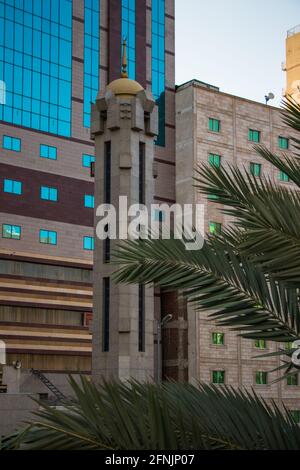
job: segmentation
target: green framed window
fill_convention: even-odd
[[[82,166],[85,167],[89,168],[91,167],[91,163],[94,163],[95,161],[95,156],[87,154],[83,154],[82,157]]]
[[[224,384],[225,382],[225,371],[223,370],[216,370],[212,371],[212,383],[215,384]]]
[[[54,160],[58,159],[57,158],[57,148],[52,146],[41,144],[40,147],[40,157],[43,158]]]
[[[90,251],[94,250],[94,237],[86,236],[84,236],[83,239],[83,249],[86,250],[90,250]]]
[[[94,197],[93,195],[89,195],[85,194],[84,197],[84,207],[89,208],[94,208]]]
[[[261,132],[257,130],[251,129],[249,129],[248,133],[248,137],[249,141],[253,142],[258,143],[260,142],[261,134]]]
[[[254,342],[255,348],[261,349],[262,350],[266,349],[266,341],[263,339],[256,339]]]
[[[51,201],[58,201],[58,191],[57,189],[53,187],[41,186],[40,191],[40,195],[41,199]]]
[[[290,386],[297,386],[298,384],[298,375],[297,373],[295,374],[289,375],[287,378],[287,385]]]
[[[220,132],[221,126],[221,124],[220,120],[212,118],[209,118],[209,130],[213,132]]]
[[[280,171],[279,178],[281,182],[289,182],[289,176],[285,173],[286,172]]]
[[[208,159],[210,166],[218,167],[218,169],[221,165],[221,156],[217,154],[210,153]]]
[[[284,348],[287,352],[288,351],[293,349],[293,342],[287,342],[285,343],[284,344]]]
[[[258,177],[262,176],[261,175],[261,169],[262,165],[258,163],[251,162],[250,165],[250,172],[253,176]]]
[[[22,182],[14,180],[8,179],[4,179],[4,183],[3,188],[4,192],[13,194],[20,195],[22,194]]]
[[[288,150],[289,148],[289,139],[281,136],[279,136],[278,139],[278,147],[283,150]]]
[[[266,385],[268,382],[268,373],[264,371],[257,371],[256,374],[256,385]]]
[[[2,227],[2,237],[5,238],[19,240],[21,239],[21,227],[16,225],[7,224],[3,224]]]
[[[212,234],[220,234],[222,231],[222,224],[217,222],[211,221],[209,223],[209,232]]]
[[[295,423],[299,424],[300,422],[300,410],[290,410],[290,413],[292,417],[295,422]]]
[[[21,151],[21,139],[18,138],[5,135],[4,134],[2,141],[2,145],[3,149],[19,152]]]
[[[57,243],[57,232],[53,231],[46,230],[44,229],[40,229],[40,233],[39,238],[40,243],[54,245],[58,244]]]
[[[215,345],[224,345],[224,333],[218,332],[213,332],[212,335],[212,344]]]
[[[215,201],[219,199],[219,195],[218,197],[216,194],[210,193],[212,194],[208,194],[207,198],[209,199],[207,200]]]

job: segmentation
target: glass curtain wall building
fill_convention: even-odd
[[[0,69],[0,80],[6,84],[6,104],[0,104],[0,120],[67,137],[71,135],[71,117],[72,103],[71,98],[72,76],[72,0],[35,1],[25,0],[0,0],[0,61],[2,65]]]
[[[136,13],[136,0],[122,0],[122,39],[127,39],[127,50],[128,70],[128,74],[129,78],[135,80],[136,76],[135,72],[136,56],[136,37],[135,39],[136,31],[136,27],[135,29],[136,21],[135,17]]]
[[[99,30],[99,0],[84,0],[84,88],[83,97],[84,101],[83,108],[83,123],[84,127],[90,127],[90,115],[91,103],[94,103],[99,89],[99,41],[100,37]]]
[[[152,0],[152,91],[153,95],[156,100],[159,110],[159,135],[157,139],[157,145],[164,146],[165,144],[165,0]]]
[[[129,77],[138,81],[145,89],[152,90],[159,106],[160,120],[160,134],[156,148],[158,176],[155,180],[155,202],[175,203],[175,115],[165,110],[174,110],[175,92],[174,75],[174,0],[153,0],[152,4],[144,0],[0,0],[0,307],[0,329],[10,328],[13,346],[8,342],[8,363],[20,359],[24,367],[50,371],[91,371],[91,337],[88,325],[92,318],[93,306],[92,274],[93,264],[94,232],[93,227],[94,183],[91,167],[95,161],[94,144],[89,134],[91,103],[95,102],[98,91],[121,75],[121,45],[123,37],[127,37]],[[27,340],[20,341],[20,328],[28,330]],[[110,247],[108,242],[103,255],[108,262],[110,255]],[[12,300],[12,289],[18,291]],[[165,29],[169,33],[165,41]],[[41,337],[36,345],[36,336]],[[165,113],[169,120],[165,124]],[[72,341],[66,341],[67,334]]]

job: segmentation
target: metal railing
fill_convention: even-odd
[[[298,33],[300,33],[300,24],[291,29],[287,31],[287,37],[290,37]]]

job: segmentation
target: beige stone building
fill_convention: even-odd
[[[177,88],[176,99],[176,199],[178,203],[202,203],[205,207],[205,232],[219,230],[230,221],[227,217],[220,212],[220,205],[197,193],[193,185],[194,168],[197,164],[204,163],[226,166],[232,164],[253,172],[269,175],[273,181],[286,186],[291,186],[285,175],[280,172],[258,156],[253,149],[254,143],[259,142],[274,152],[291,152],[290,129],[283,124],[279,109],[252,101],[220,92],[218,88],[207,85],[195,79]],[[277,346],[271,342],[255,344],[255,341],[241,339],[228,328],[220,328],[206,318],[205,314],[196,314],[192,308],[188,311],[188,340],[189,380],[195,379],[207,382],[224,382],[228,385],[254,387],[255,391],[266,398],[282,399],[291,410],[300,410],[300,391],[297,377],[289,385],[286,381],[270,384],[280,374],[268,372],[279,365],[278,358],[256,359],[255,356],[274,351]]]

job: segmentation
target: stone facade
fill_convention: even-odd
[[[99,94],[92,113],[91,135],[95,140],[95,207],[105,204],[112,204],[118,212],[117,222],[122,216],[127,231],[127,214],[122,213],[118,198],[124,195],[127,199],[127,206],[144,204],[149,210],[154,198],[154,176],[153,172],[154,156],[154,139],[158,132],[158,111],[151,94],[143,90],[135,95],[114,95],[110,90]],[[112,275],[117,266],[109,264],[111,251],[115,246],[115,240],[110,240],[108,258],[104,256],[105,242],[95,236],[94,281],[93,357],[93,379],[111,378],[147,380],[154,377],[154,303],[153,288],[145,288],[141,295],[138,286],[117,285],[113,282]],[[109,318],[105,320],[104,279],[109,281],[108,314]],[[134,82],[124,78],[119,81],[130,86]],[[104,337],[106,329],[105,321],[110,322],[106,340]],[[109,157],[109,170],[106,169],[105,157]],[[143,347],[139,343],[139,334],[143,335]],[[95,216],[95,225],[97,230],[98,214],[97,210]],[[139,311],[139,301],[143,303],[142,312]],[[109,143],[109,156],[105,153]],[[105,190],[109,187],[109,196]],[[118,238],[120,233],[117,227]]]
[[[83,194],[94,194],[94,181],[89,168],[82,165],[82,154],[94,155],[94,143],[90,137],[90,129],[83,126],[84,82],[84,0],[74,0],[72,14],[72,137],[68,138],[0,121],[0,224],[21,225],[22,233],[20,240],[0,238],[0,335],[6,342],[8,364],[19,358],[25,368],[36,368],[48,373],[57,372],[91,371],[91,327],[93,291],[92,284],[93,251],[83,249],[83,236],[93,236],[93,209],[83,207]],[[164,147],[155,146],[154,155],[157,177],[154,181],[154,202],[175,202],[175,56],[174,35],[175,13],[174,0],[165,0],[165,125],[166,143]],[[109,81],[120,76],[121,40],[121,0],[99,0],[100,9],[99,20],[100,37],[99,68],[99,90],[104,90]],[[136,77],[147,91],[152,91],[152,0],[137,0],[136,5]],[[23,182],[24,196],[20,197],[6,194],[2,190],[5,173]],[[58,187],[59,202],[41,201],[39,191],[40,184]],[[57,231],[58,244],[54,246],[39,243],[39,228]],[[22,139],[21,152],[13,152],[2,148],[2,139],[5,135]],[[57,148],[57,160],[52,160],[40,157],[40,145],[49,145]],[[160,319],[161,297],[158,290],[155,295],[155,323]],[[26,338],[20,336],[20,329],[26,330]]]
[[[292,132],[282,121],[279,109],[241,98],[222,93],[218,89],[194,80],[178,88],[176,95],[176,195],[178,203],[203,203],[205,208],[205,231],[209,232],[209,222],[217,222],[225,225],[230,222],[230,218],[220,212],[221,206],[198,194],[193,186],[194,169],[199,164],[208,162],[209,153],[221,155],[221,164],[225,166],[229,164],[236,165],[242,170],[249,169],[250,162],[261,164],[263,174],[270,176],[271,180],[287,187],[292,187],[292,183],[279,181],[279,171],[258,156],[253,149],[253,143],[248,140],[248,129],[260,130],[260,142],[272,151],[279,153],[278,136],[289,138]],[[278,346],[271,342],[267,342],[265,351],[256,348],[253,341],[241,339],[229,329],[221,328],[208,319],[205,313],[198,314],[189,306],[188,311],[188,348],[189,380],[199,380],[211,383],[213,370],[225,370],[225,383],[234,386],[254,387],[255,391],[267,399],[283,399],[289,409],[300,409],[300,399],[299,386],[288,386],[285,380],[274,384],[270,383],[279,376],[280,372],[268,373],[268,385],[256,385],[255,377],[256,371],[270,371],[279,365],[279,358],[256,359],[256,355],[275,351]],[[212,332],[224,333],[224,345],[212,345]],[[220,132],[209,131],[209,118],[220,119]],[[291,143],[286,153],[290,154],[293,149]]]

